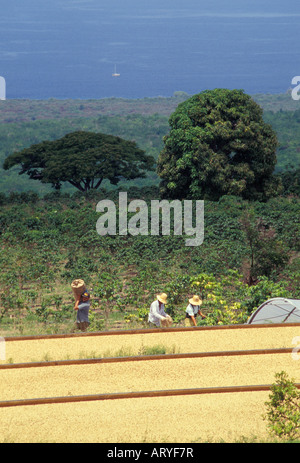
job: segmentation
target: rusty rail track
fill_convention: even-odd
[[[6,342],[35,340],[44,339],[57,339],[77,337],[106,336],[121,335],[144,334],[167,332],[203,331],[245,329],[271,328],[284,327],[300,327],[300,323],[281,323],[275,324],[247,324],[225,325],[206,326],[194,327],[182,327],[164,328],[121,330],[102,331],[92,332],[69,333],[61,334],[41,335],[19,336],[8,336],[3,338]]]
[[[179,396],[208,394],[216,394],[250,392],[258,392],[271,390],[270,389],[272,385],[258,385],[240,386],[218,387],[200,388],[148,391],[127,392],[121,393],[109,393],[89,395],[71,396],[40,398],[25,399],[5,401],[0,401],[0,408],[37,405],[54,404],[81,402],[96,401],[128,399],[161,397]],[[300,382],[294,385],[300,390]]]
[[[31,368],[48,367],[58,366],[79,365],[105,363],[138,362],[138,361],[167,360],[193,358],[198,358],[236,356],[282,354],[292,353],[295,348],[272,348],[270,349],[235,350],[227,351],[215,351],[205,352],[168,354],[146,355],[115,357],[87,358],[83,359],[59,360],[35,362],[28,362],[12,364],[0,364],[0,370],[9,369]]]

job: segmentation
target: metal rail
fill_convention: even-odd
[[[87,364],[110,363],[132,362],[141,361],[166,360],[193,358],[199,358],[233,356],[258,355],[283,354],[292,353],[294,348],[273,348],[271,349],[236,350],[228,351],[215,351],[195,353],[160,354],[154,355],[124,356],[126,357],[89,358],[83,359],[63,360],[59,360],[35,362],[28,362],[12,364],[0,364],[0,370],[7,369],[12,369],[46,367],[60,366],[83,365]]]
[[[250,329],[286,327],[300,327],[300,323],[281,323],[275,324],[253,324],[217,325],[211,326],[189,327],[158,328],[148,329],[119,330],[91,332],[69,333],[61,334],[43,335],[21,336],[9,336],[4,338],[5,342],[18,341],[23,341],[45,339],[57,339],[77,337],[105,336],[120,335],[145,334],[168,332],[180,332],[203,331],[243,329]]]
[[[27,399],[4,401],[0,401],[0,408],[1,408],[36,405],[55,404],[77,402],[97,401],[123,399],[148,398],[158,397],[194,395],[205,394],[216,394],[248,392],[255,392],[268,391],[273,385],[251,385],[247,386],[212,387],[206,388],[180,389],[169,390],[144,391],[117,393],[97,394],[91,395],[71,396],[40,398]],[[300,382],[294,385],[300,389]]]

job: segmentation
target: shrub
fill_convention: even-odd
[[[271,388],[270,401],[265,403],[267,409],[267,413],[264,417],[264,419],[268,420],[268,426],[271,433],[280,438],[287,440],[294,440],[300,437],[300,392],[294,383],[294,379],[289,379],[286,372],[283,371],[275,375],[276,381]]]

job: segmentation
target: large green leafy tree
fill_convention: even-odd
[[[169,119],[170,132],[164,139],[164,147],[158,158],[157,171],[161,179],[161,190],[164,197],[184,199],[205,199],[216,200],[223,195],[237,195],[247,199],[265,200],[277,193],[280,183],[272,176],[276,162],[277,137],[271,126],[263,121],[263,109],[241,90],[214,89],[205,91],[193,96],[178,106]]]
[[[68,182],[81,191],[98,188],[104,179],[108,179],[113,184],[117,184],[122,178],[126,180],[145,177],[147,171],[154,170],[155,161],[153,157],[147,155],[132,141],[128,141],[115,136],[92,132],[76,131],[54,141],[46,141],[39,143],[8,156],[4,163],[3,168],[7,170],[16,165],[20,166],[20,175],[25,173],[32,179],[37,179],[44,183],[49,183],[58,190],[63,182]]]

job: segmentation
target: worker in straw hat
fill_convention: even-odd
[[[202,318],[206,318],[200,310],[200,306],[202,305],[202,300],[196,295],[193,296],[193,297],[189,299],[189,303],[186,309],[185,326],[197,326],[196,319],[196,318],[199,314]]]
[[[157,299],[151,304],[148,318],[148,322],[157,326],[157,327],[162,326],[166,327],[172,325],[172,319],[165,311],[165,305],[167,302],[167,294],[163,293],[157,295]]]

